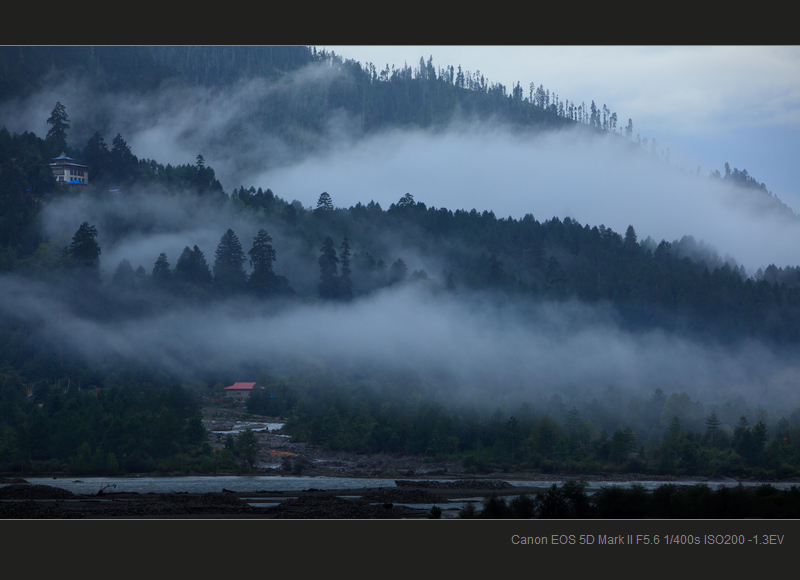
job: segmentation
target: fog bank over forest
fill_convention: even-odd
[[[618,135],[594,134],[584,128],[536,134],[491,122],[460,122],[434,130],[393,130],[362,136],[354,119],[333,111],[323,134],[297,130],[293,141],[283,134],[258,131],[248,118],[254,104],[267,99],[272,91],[293,92],[336,72],[312,65],[274,84],[256,78],[222,90],[166,86],[153,96],[94,94],[77,84],[67,84],[3,107],[9,130],[46,132],[43,122],[56,99],[65,104],[72,120],[70,142],[84,144],[95,127],[93,121],[105,116],[106,140],[121,132],[136,156],[174,164],[192,163],[201,153],[229,192],[240,185],[269,188],[282,199],[313,207],[320,193],[327,190],[337,208],[378,201],[384,209],[407,193],[428,206],[493,212],[497,218],[533,216],[539,221],[568,216],[589,227],[602,224],[621,234],[632,224],[640,238],[674,241],[688,234],[744,265],[751,276],[758,267],[800,265],[800,222],[777,213],[765,195],[677,169]],[[612,307],[568,302],[513,304],[493,294],[431,293],[418,284],[394,287],[339,305],[302,299],[281,309],[264,307],[245,298],[173,309],[163,314],[114,321],[80,313],[41,284],[6,275],[0,279],[3,314],[36,323],[36,335],[98,364],[117,356],[154,365],[182,376],[240,364],[271,366],[277,361],[293,358],[327,366],[373,365],[384,368],[413,368],[461,398],[477,398],[489,392],[521,401],[541,393],[579,393],[587,398],[611,385],[645,398],[658,387],[668,393],[684,391],[702,401],[719,401],[739,395],[765,406],[796,402],[797,358],[758,341],[743,340],[727,347],[657,330],[634,332],[622,328]],[[132,188],[99,200],[85,196],[65,197],[44,206],[41,221],[45,235],[65,246],[84,220],[97,227],[105,280],[123,258],[150,271],[158,255],[165,251],[173,268],[184,247],[198,245],[211,265],[221,234],[232,227],[246,251],[262,226],[272,235],[277,256],[275,267],[304,298],[316,293],[320,242],[304,243],[280,220],[261,221],[228,205],[222,209],[191,198],[165,197]],[[433,254],[386,239],[386,262],[402,256],[410,270],[425,269],[435,280],[445,265]],[[363,249],[357,232],[348,232],[355,252]]]
[[[373,199],[386,207],[407,192],[430,206],[494,212],[495,216],[519,219],[529,212],[539,220],[570,217],[590,226],[602,224],[622,234],[632,224],[641,238],[673,241],[689,235],[714,247],[721,256],[729,254],[751,274],[771,263],[789,265],[800,264],[800,221],[775,213],[769,198],[760,192],[731,187],[717,180],[677,170],[655,156],[631,149],[630,144],[617,135],[589,136],[580,129],[533,135],[514,133],[499,125],[458,126],[441,133],[399,131],[372,136],[290,166],[270,171],[253,180],[258,186],[270,185],[277,194],[311,203],[311,192],[326,190],[337,204],[346,207]]]
[[[414,369],[456,397],[474,399],[491,392],[515,401],[559,394],[593,397],[612,384],[628,394],[646,397],[658,387],[668,393],[685,391],[699,401],[721,401],[740,395],[751,402],[769,406],[795,400],[794,386],[800,374],[794,355],[756,341],[743,340],[733,346],[718,345],[659,330],[633,332],[623,328],[612,305],[592,305],[575,302],[512,303],[506,295],[465,291],[453,295],[442,290],[440,257],[419,248],[434,246],[432,240],[418,239],[420,247],[393,245],[387,257],[403,256],[411,269],[424,269],[431,273],[431,282],[392,287],[343,305],[304,301],[275,308],[242,298],[202,307],[185,304],[162,315],[116,321],[78,314],[49,294],[46,287],[26,285],[14,278],[5,279],[6,314],[45,321],[42,335],[58,344],[70,335],[69,348],[95,364],[118,356],[158,367],[181,376],[239,365],[279,366],[290,359],[330,368],[360,366],[388,369]],[[211,264],[220,237],[229,226],[237,233],[246,252],[258,228],[268,227],[278,255],[274,271],[285,276],[301,295],[314,296],[319,278],[318,247],[308,247],[283,220],[268,220],[190,196],[165,198],[142,191],[98,200],[85,196],[66,198],[46,206],[42,214],[46,234],[66,245],[80,219],[87,219],[98,227],[102,266],[107,278],[123,258],[150,271],[160,252],[165,252],[173,266],[184,246],[198,244]],[[357,232],[350,232],[354,251],[365,250]]]
[[[800,221],[787,178],[792,161],[774,153],[796,150],[797,135],[780,144],[765,131],[746,132],[740,117],[725,125],[731,147],[698,124],[689,145],[665,128],[721,111],[706,97],[696,110],[680,99],[688,77],[645,104],[661,123],[638,123],[629,96],[642,94],[629,74],[611,101],[591,82],[576,96],[537,72],[541,84],[502,86],[479,71],[427,62],[383,69],[306,46],[8,47],[0,55],[0,276],[0,471],[76,477],[153,473],[254,474],[278,465],[257,451],[265,442],[249,430],[221,439],[203,419],[241,413],[280,420],[297,453],[277,467],[294,475],[337,475],[319,457],[344,458],[365,477],[436,464],[448,473],[505,478],[507,473],[528,473],[538,478],[608,474],[610,479],[652,477],[790,482],[800,477]],[[247,402],[230,399],[228,384],[257,383]],[[536,517],[553,517],[541,496],[520,511]],[[713,517],[745,516],[729,501]],[[763,82],[770,95],[785,84]],[[777,59],[795,66],[797,54]],[[749,163],[772,154],[771,164]],[[688,109],[678,120],[673,106]]]
[[[742,396],[746,402],[769,408],[793,402],[800,371],[793,353],[780,353],[752,340],[727,347],[700,342],[658,330],[631,333],[617,326],[613,309],[570,302],[544,302],[536,304],[512,304],[489,294],[458,295],[431,292],[423,285],[397,286],[347,304],[297,303],[276,310],[243,298],[201,307],[174,308],[162,314],[116,320],[79,313],[45,285],[6,275],[0,281],[3,315],[28,321],[35,329],[33,340],[51,341],[54,346],[100,366],[118,358],[153,366],[188,379],[194,374],[235,368],[239,365],[280,369],[288,360],[330,371],[377,368],[387,372],[407,370],[418,373],[430,387],[463,402],[483,401],[490,392],[492,400],[531,401],[559,393],[566,398],[599,396],[612,384],[627,396],[648,397],[658,387],[668,393],[686,391],[695,401],[716,403]]]
[[[672,241],[688,235],[712,245],[721,256],[730,255],[752,275],[772,263],[779,266],[800,265],[800,222],[774,212],[769,197],[696,175],[693,168],[677,170],[661,157],[637,148],[619,135],[593,133],[584,126],[558,132],[532,133],[527,130],[512,130],[503,124],[466,119],[434,130],[391,130],[363,136],[357,120],[340,111],[331,111],[321,133],[295,126],[272,131],[259,129],[255,111],[277,95],[301,97],[306,89],[347,73],[314,63],[275,81],[251,78],[223,88],[184,87],[170,82],[153,94],[133,95],[92,92],[91,88],[71,80],[27,98],[6,103],[0,111],[11,131],[33,130],[45,134],[44,120],[56,99],[64,103],[71,119],[70,141],[81,145],[100,126],[108,143],[119,131],[138,157],[174,164],[192,163],[200,153],[228,191],[239,186],[270,188],[279,196],[312,207],[322,190],[330,193],[337,208],[375,200],[385,209],[407,192],[429,206],[494,212],[497,217],[520,218],[529,213],[540,219],[571,217],[587,225],[603,224],[620,233],[632,224],[641,238]]]

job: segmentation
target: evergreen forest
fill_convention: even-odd
[[[795,359],[800,345],[800,264],[771,264],[753,274],[695,239],[691,232],[676,240],[641,239],[634,222],[623,232],[566,216],[498,216],[488,210],[436,207],[408,191],[386,207],[368,199],[344,208],[324,190],[307,206],[267,187],[241,186],[227,190],[200,150],[179,166],[138,156],[109,118],[86,116],[95,124],[76,126],[66,105],[55,101],[43,135],[0,128],[0,464],[0,471],[88,474],[248,471],[247,441],[213,452],[199,409],[235,381],[250,380],[266,387],[247,399],[247,412],[284,419],[291,438],[336,451],[458,459],[472,474],[527,469],[578,475],[603,472],[786,479],[800,476],[800,405],[795,390],[783,398],[760,395],[767,367]],[[313,151],[332,116],[344,114],[362,135],[404,126],[434,132],[459,119],[500,119],[521,131],[545,132],[571,127],[590,134],[608,134],[649,155],[632,127],[604,105],[575,103],[539,85],[505,87],[457,66],[438,67],[423,57],[415,68],[363,65],[311,47],[5,47],[0,50],[0,104],[23,99],[72,74],[97,91],[143,94],[171,85],[223,88],[252,77],[280,84],[301,70],[323,70],[300,98],[279,91],[255,105],[246,124],[279,135],[295,153]],[[598,371],[594,381],[559,373],[534,373],[537,345],[524,342],[533,336],[576,346],[581,336],[615,344],[641,343],[677,353],[683,347],[738,364],[729,374],[720,362],[717,376],[686,371],[635,384],[614,384]],[[745,170],[725,165],[724,171],[696,177],[754,196],[792,221],[798,216]],[[61,153],[90,168],[88,187],[58,184],[49,166]],[[462,334],[432,353],[408,345],[432,345],[457,320]],[[560,365],[579,367],[592,358],[577,346]],[[780,384],[797,385],[789,365]]]

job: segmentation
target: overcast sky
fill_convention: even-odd
[[[522,47],[516,46],[317,46],[363,63],[372,62],[379,71],[388,65],[417,67],[421,56],[427,61],[432,56],[435,67],[460,66],[465,70],[479,71],[493,83],[500,82],[510,90],[519,81],[527,97],[531,81],[558,94],[561,100],[590,103],[593,99],[599,108],[604,104],[618,116],[623,126],[630,117],[634,124],[634,135],[657,140],[661,150],[669,147],[673,164],[695,169],[699,164],[706,175],[712,168],[722,171],[726,160],[733,167],[745,170],[794,209],[800,212],[800,165],[797,160],[800,149],[800,46],[671,46],[667,47],[591,46]]]

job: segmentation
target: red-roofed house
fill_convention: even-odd
[[[224,389],[227,395],[237,400],[242,401],[247,399],[254,388],[258,388],[262,389],[265,387],[256,387],[256,382],[237,382],[232,385]]]

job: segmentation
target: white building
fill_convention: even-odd
[[[63,152],[60,156],[53,159],[54,163],[49,164],[54,176],[59,184],[70,185],[85,187],[88,183],[88,166],[77,163],[71,158],[67,157]]]

